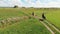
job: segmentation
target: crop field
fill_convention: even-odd
[[[60,34],[60,9],[56,8],[39,8],[41,9],[35,8],[0,8],[0,34]],[[42,13],[44,13],[46,18],[46,20],[42,21],[40,21],[38,20],[42,18]],[[33,11],[35,16],[31,16],[32,14]],[[37,18],[34,17],[38,16],[37,17]],[[45,22],[45,26],[44,24]],[[38,18],[39,17],[41,18]]]

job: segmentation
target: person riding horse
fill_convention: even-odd
[[[43,12],[42,14],[42,18],[45,19],[47,18],[45,16]]]
[[[34,12],[32,12],[32,16],[34,16]]]

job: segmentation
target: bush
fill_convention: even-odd
[[[15,4],[14,8],[18,8],[17,4],[16,6]]]

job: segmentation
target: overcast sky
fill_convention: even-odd
[[[60,7],[60,0],[0,0],[0,7],[11,7],[15,5],[17,5],[21,7],[21,6],[30,7]]]

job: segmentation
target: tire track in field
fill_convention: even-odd
[[[50,28],[47,28],[47,27],[51,26],[52,27],[58,32],[60,33],[60,30],[55,26],[48,20],[44,20],[44,22],[42,21],[44,23],[41,23],[45,26],[50,32],[56,34],[52,31],[54,30],[51,30],[51,27],[50,30],[49,29]],[[34,17],[39,19],[41,18],[38,17]],[[48,23],[49,26],[47,26]],[[46,21],[46,22],[45,23],[45,21]],[[47,24],[46,25],[46,23],[47,23]]]
[[[45,20],[41,22],[52,34],[56,34],[57,33],[53,33],[55,32],[49,27],[50,26],[53,27],[55,31],[56,30],[59,34],[60,32],[60,30],[55,26],[48,20]],[[38,17],[34,17],[39,19],[41,18]],[[49,26],[48,27],[47,25],[48,23]],[[45,23],[45,21],[46,21],[46,22]],[[46,23],[47,23],[47,24],[46,24]]]
[[[45,20],[47,24],[54,28],[56,31],[60,33],[60,30],[49,21],[50,20]]]
[[[55,34],[55,32],[53,32],[53,31],[49,26],[48,27],[46,23],[42,21],[42,24],[53,34]],[[49,23],[49,22],[48,20],[48,25],[52,26],[56,31],[60,33],[60,30],[53,25]],[[31,17],[33,17],[37,19],[40,19],[40,17],[36,16],[29,15],[28,13],[24,12],[26,14]]]
[[[40,23],[41,23],[52,33],[50,34],[55,34],[55,33],[44,21],[40,21]],[[36,16],[33,17],[39,19],[41,18],[37,16]]]
[[[41,23],[53,34],[55,34],[55,32],[53,32],[53,30],[44,22]],[[33,17],[37,19],[40,19],[40,17],[36,16],[29,15],[29,14],[23,11],[22,12],[30,17]],[[56,29],[56,31],[60,32],[56,27],[52,27],[55,29]],[[48,25],[53,26],[51,24]]]
[[[55,34],[55,32],[53,32],[53,31],[47,24],[42,21],[39,22],[41,23],[52,33],[50,34]],[[31,17],[33,17],[37,19],[40,19],[40,17],[36,16],[29,15],[28,13],[24,12],[26,14]]]
[[[40,21],[40,23],[41,23],[52,33],[50,34],[55,34],[53,30],[52,32],[52,29],[44,22]]]

